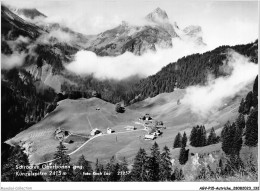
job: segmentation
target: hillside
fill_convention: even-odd
[[[111,158],[114,154],[119,161],[125,156],[130,163],[140,147],[149,149],[154,141],[147,141],[142,138],[147,132],[143,130],[143,127],[138,119],[142,115],[149,113],[155,120],[162,121],[166,127],[163,131],[163,135],[156,140],[160,147],[167,145],[171,149],[174,138],[178,132],[186,132],[188,136],[193,126],[200,124],[204,124],[207,130],[213,127],[216,129],[217,134],[219,134],[222,126],[229,120],[232,121],[237,117],[237,112],[241,97],[245,96],[247,90],[241,92],[240,96],[227,100],[227,104],[220,109],[215,115],[206,119],[202,119],[191,111],[188,107],[183,104],[177,104],[177,101],[184,96],[186,90],[177,90],[171,93],[164,93],[152,98],[150,98],[127,107],[125,113],[115,113],[115,105],[96,98],[74,100],[66,99],[59,102],[57,108],[38,123],[23,131],[11,139],[6,142],[12,144],[18,143],[27,149],[32,163],[37,163],[46,161],[51,159],[58,143],[58,139],[55,138],[55,131],[58,127],[75,135],[71,144],[66,144],[69,153],[74,151],[90,138],[90,131],[94,128],[98,128],[103,132],[105,136],[96,137],[88,143],[71,155],[72,162],[76,162],[77,158],[83,153],[88,160],[94,162],[97,157],[104,162]],[[137,131],[126,131],[125,126],[137,126]],[[115,130],[115,134],[106,135],[107,126]]]
[[[228,51],[233,50],[244,56],[249,57],[252,62],[258,63],[258,39],[255,42],[243,45],[229,46],[222,46],[215,49],[211,51],[206,52],[202,54],[195,54],[186,56],[177,60],[177,62],[171,63],[164,67],[157,73],[142,80],[137,85],[140,92],[139,96],[139,100],[142,100],[148,97],[153,97],[161,93],[174,91],[177,88],[185,88],[189,86],[196,85],[203,85],[207,82],[209,73],[216,78],[227,75],[221,70],[221,67],[228,56]]]
[[[11,139],[6,142],[13,144],[18,143],[23,145],[26,149],[26,151],[33,155],[29,158],[34,162],[43,162],[48,159],[51,159],[52,155],[56,149],[56,147],[59,141],[55,137],[55,130],[59,128],[70,133],[81,136],[85,139],[76,140],[72,145],[68,145],[69,151],[73,151],[75,149],[83,143],[82,141],[87,140],[90,136],[90,131],[95,128],[102,130],[102,132],[106,132],[107,127],[111,127],[117,132],[124,130],[123,126],[124,127],[128,125],[133,125],[133,119],[136,119],[139,115],[139,113],[129,110],[128,110],[123,114],[117,114],[115,111],[115,106],[112,104],[104,101],[96,98],[87,99],[71,100],[67,99],[59,102],[57,108],[38,123],[23,131]],[[95,109],[100,108],[100,111]]]

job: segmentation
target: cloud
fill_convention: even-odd
[[[162,67],[167,65],[171,62],[175,61],[179,58],[193,53],[204,52],[206,49],[196,47],[192,42],[183,41],[177,38],[173,40],[173,47],[168,49],[162,49],[158,48],[156,52],[149,52],[145,53],[141,56],[137,56],[130,52],[126,52],[120,56],[112,57],[107,56],[103,57],[99,57],[94,52],[82,50],[76,53],[74,60],[66,66],[67,69],[78,74],[82,75],[86,75],[93,74],[97,78],[102,79],[106,79],[106,78],[119,80],[127,78],[131,76],[138,75],[142,77],[146,77],[150,75],[154,74],[159,71]]]
[[[228,54],[227,60],[224,64],[227,69],[225,72],[230,74],[226,76],[213,79],[209,79],[207,86],[191,86],[186,89],[186,93],[184,97],[181,102],[187,105],[191,108],[191,111],[195,113],[204,118],[213,113],[223,106],[225,99],[230,98],[238,94],[242,90],[250,83],[253,81],[258,73],[258,65],[255,64],[249,61],[249,59],[231,50]]]
[[[20,67],[23,63],[26,56],[26,54],[22,52],[21,53],[17,52],[15,52],[11,55],[7,55],[1,54],[1,69],[8,70],[9,70],[16,67]]]
[[[37,40],[37,44],[38,43],[48,44],[54,41],[58,41],[58,42],[70,44],[74,42],[75,42],[76,38],[71,34],[67,32],[63,31],[59,29],[54,29],[56,30],[52,30],[48,33],[45,33],[40,36]]]
[[[24,44],[28,44],[30,43],[30,39],[27,37],[22,36],[20,35],[19,37],[14,40],[8,40],[6,41],[9,46],[12,50],[13,51],[17,51],[17,48],[20,46],[18,45]]]

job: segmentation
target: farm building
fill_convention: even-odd
[[[90,133],[90,135],[92,135],[93,136],[98,134],[102,132],[98,129],[96,128],[94,129],[92,129]]]
[[[59,127],[55,130],[55,138],[59,140],[59,141],[63,141],[64,139],[70,135],[69,131],[66,131],[62,129]]]
[[[153,134],[146,134],[144,137],[144,139],[149,140],[153,140],[157,137]]]
[[[110,134],[116,132],[110,128],[107,128],[107,134]]]
[[[150,128],[155,129],[166,129],[166,127],[164,126],[162,121],[157,122],[159,121],[150,120],[148,122],[147,120],[144,124],[145,128],[148,129]]]
[[[140,117],[139,120],[144,120],[148,121],[152,120],[152,118],[149,114],[145,114],[145,115]]]
[[[125,126],[126,130],[136,130],[136,127],[134,126],[126,126],[126,128]]]
[[[159,130],[156,130],[153,132],[149,134],[154,134],[155,136],[159,136],[163,133]]]

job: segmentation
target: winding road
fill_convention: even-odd
[[[78,151],[88,143],[92,140],[98,137],[113,135],[121,134],[126,133],[128,133],[140,131],[147,131],[145,128],[143,129],[128,131],[120,132],[109,134],[99,134],[94,136],[89,139],[79,147],[75,150],[68,154],[69,155],[71,155],[77,152]],[[40,163],[34,164],[36,165],[40,165],[52,162],[55,160],[53,159],[51,160]]]

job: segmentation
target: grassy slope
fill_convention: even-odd
[[[107,127],[112,127],[116,132],[125,130],[121,127],[127,124],[133,124],[132,119],[136,119],[139,115],[138,113],[133,111],[129,110],[124,114],[116,114],[114,105],[99,99],[95,98],[90,99],[68,100],[64,100],[60,102],[58,107],[41,121],[33,126],[18,134],[10,140],[6,141],[11,144],[24,142],[27,144],[32,142],[31,149],[33,150],[33,154],[30,158],[32,162],[36,162],[36,163],[51,159],[54,152],[55,152],[58,145],[58,141],[54,137],[54,132],[59,126],[63,129],[79,135],[88,136],[92,128],[98,128],[105,132]],[[85,141],[81,140],[65,146],[69,148],[68,152],[72,151],[79,147]],[[101,110],[95,110],[98,106]]]
[[[148,113],[157,120],[162,120],[165,124],[167,128],[163,131],[163,135],[155,140],[161,148],[166,145],[171,149],[175,137],[178,132],[186,132],[188,136],[193,126],[199,124],[205,124],[207,130],[212,127],[219,128],[228,120],[234,120],[237,115],[237,110],[242,96],[232,100],[228,100],[229,105],[225,106],[219,111],[205,119],[201,119],[190,111],[188,107],[183,104],[177,105],[177,100],[183,97],[185,90],[177,90],[174,92],[161,94],[153,98],[149,98],[141,102],[135,104],[127,108],[125,113],[121,114],[116,113],[114,105],[96,98],[73,100],[64,100],[60,102],[58,107],[44,119],[39,123],[20,133],[10,140],[9,143],[23,141],[32,142],[33,153],[30,158],[32,162],[42,162],[51,159],[59,142],[54,137],[54,131],[58,126],[73,133],[88,136],[92,128],[98,128],[105,132],[107,127],[111,127],[117,132],[121,132],[125,131],[124,127],[128,125],[133,125],[138,126],[135,123],[142,114]],[[138,137],[145,135],[146,131],[138,131],[124,134],[110,135],[96,138],[88,143],[81,149],[71,156],[74,163],[82,153],[89,160],[94,162],[96,158],[100,158],[104,162],[110,159],[114,154],[119,161],[125,156],[131,162],[140,147],[146,148],[148,153],[150,148],[154,141],[146,141]],[[84,139],[67,145],[70,153],[82,144]],[[174,157],[179,154],[177,150],[171,150]],[[115,142],[115,136],[117,136],[118,142]],[[143,128],[139,125],[138,129]],[[96,108],[100,108],[99,112]],[[220,129],[216,131],[220,133]]]

